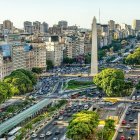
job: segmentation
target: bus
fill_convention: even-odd
[[[7,140],[15,140],[16,138],[16,136],[10,136],[12,137],[8,137]]]
[[[8,133],[8,136],[12,136],[16,133],[21,129],[21,127],[17,127],[15,128]]]

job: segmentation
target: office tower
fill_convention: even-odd
[[[10,31],[14,30],[13,29],[13,24],[10,20],[6,20],[4,21],[3,22],[3,29],[8,29]]]
[[[109,28],[109,30],[115,30],[115,21],[111,20],[108,22]]]
[[[69,22],[62,20],[63,21],[59,21],[58,24],[58,25],[64,29],[67,29],[68,23]]]
[[[40,25],[40,32],[43,33],[47,33],[48,31],[48,23],[44,22]]]
[[[32,22],[28,21],[25,21],[24,24],[24,31],[27,33],[32,34],[33,33]]]
[[[132,28],[136,31],[140,31],[140,20],[133,20]]]

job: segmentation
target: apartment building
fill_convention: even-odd
[[[34,58],[33,57],[34,63],[34,67],[44,68],[43,69],[45,72],[46,68],[46,44],[44,43],[31,43],[31,44],[33,48],[33,52]]]
[[[24,49],[23,45],[21,44],[17,45],[13,45],[12,48],[12,56],[13,70],[22,69],[27,69],[26,64],[26,51]]]
[[[6,76],[10,74],[12,71],[13,66],[12,62],[7,59],[7,61],[5,60],[4,59],[2,52],[0,52],[0,79],[2,79]]]
[[[46,53],[47,59],[47,60],[51,60],[53,62],[54,66],[60,66],[63,60],[63,53],[64,43],[61,42],[61,37],[57,36],[50,36],[52,37],[48,37],[48,41],[46,43],[46,49],[47,53],[46,51],[47,55]]]

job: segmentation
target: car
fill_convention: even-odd
[[[59,138],[55,137],[51,140],[59,140],[57,139]]]
[[[56,125],[58,124],[58,123],[56,121],[51,124]]]
[[[45,134],[40,134],[40,138],[44,138],[45,136]]]
[[[120,139],[121,140],[126,140],[125,136],[121,136]]]
[[[123,129],[121,128],[117,131],[120,133],[124,132],[123,131]]]
[[[133,123],[136,124],[137,124],[137,119],[134,119]]]
[[[59,115],[55,115],[55,119],[58,119],[59,117]]]
[[[128,111],[127,110],[126,115],[129,115],[131,113]]]
[[[63,116],[61,116],[57,119],[59,120],[63,120]]]
[[[132,126],[129,124],[127,124],[126,128],[130,128]]]
[[[128,137],[127,140],[132,140],[132,138],[130,137]]]
[[[123,124],[125,125],[127,123],[126,120],[123,120],[122,123]]]
[[[60,110],[62,111],[58,112],[62,115],[64,114],[64,110]]]
[[[135,130],[132,129],[130,132],[131,135],[135,135],[136,131],[135,133]]]
[[[129,117],[129,121],[133,121],[133,118],[131,117]]]
[[[58,129],[55,133],[55,135],[59,135],[60,133],[60,131]]]
[[[132,110],[132,113],[135,113],[136,111],[137,110]]]
[[[37,134],[35,133],[34,134],[33,133],[31,137],[33,138],[36,138],[37,136]]]
[[[51,131],[47,131],[46,136],[48,136],[52,135],[52,132]]]

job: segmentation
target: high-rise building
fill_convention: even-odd
[[[40,32],[43,33],[47,33],[48,31],[48,23],[44,22],[40,25]]]
[[[21,45],[13,45],[12,48],[12,56],[13,70],[16,70],[20,68],[23,69],[28,69],[26,67],[26,63],[25,56],[26,58],[26,53],[24,49],[23,45],[19,44]]]
[[[115,30],[115,21],[111,20],[108,22],[109,28],[109,30]]]
[[[140,31],[140,20],[133,20],[132,28],[136,31]]]
[[[44,43],[32,43],[31,45],[33,46],[34,56],[34,67],[38,67],[44,69],[42,70],[46,71],[46,44]]]
[[[63,21],[59,21],[58,24],[58,25],[64,29],[67,29],[68,23],[69,22],[62,20]]]
[[[40,27],[41,23],[39,21],[35,21],[34,23],[33,21],[33,32],[38,32],[36,33],[40,32]]]
[[[24,31],[27,33],[32,34],[33,32],[32,22],[28,21],[25,21],[24,24]]]
[[[62,28],[56,25],[52,26],[54,27],[49,27],[49,28],[48,32],[53,35],[57,35],[62,34]]]
[[[3,29],[8,29],[10,31],[14,30],[13,29],[13,24],[10,20],[6,20],[4,21],[3,22]]]

